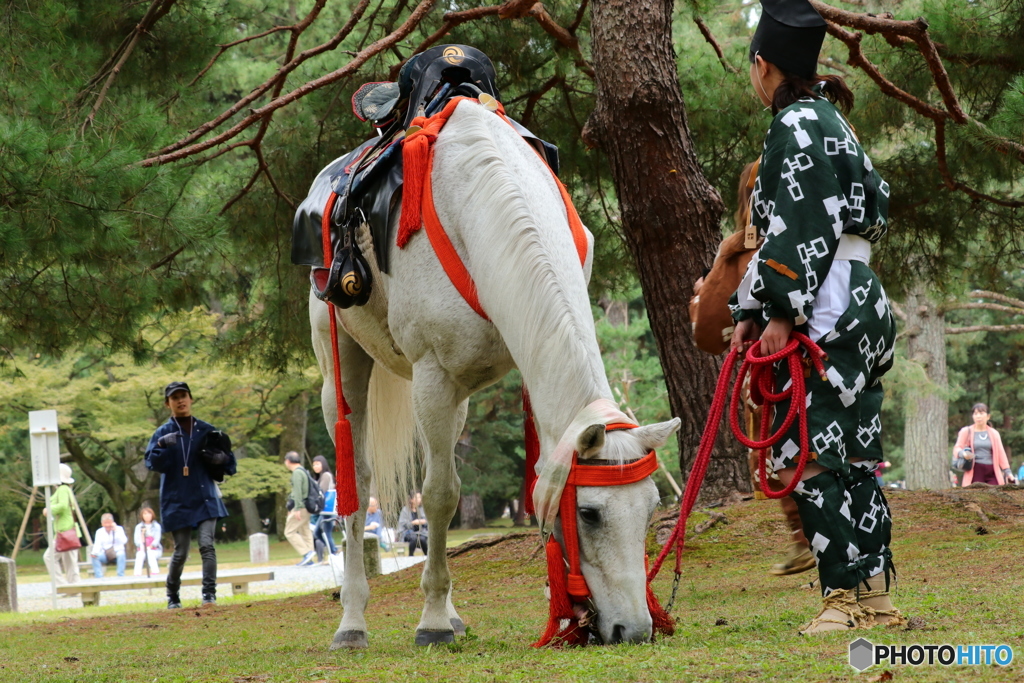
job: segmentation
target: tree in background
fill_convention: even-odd
[[[236,451],[255,450],[238,462],[239,482],[226,484],[227,498],[250,499],[286,488],[286,477],[269,477],[261,443],[282,434],[282,417],[295,398],[317,380],[315,367],[303,375],[270,375],[223,365],[210,366],[206,360],[217,337],[217,317],[197,310],[149,323],[142,332],[155,357],[168,360],[137,364],[128,352],[111,353],[99,346],[86,346],[55,361],[36,354],[10,354],[0,370],[0,402],[6,409],[0,417],[0,462],[6,462],[11,483],[18,482],[23,508],[31,479],[28,454],[27,413],[32,410],[57,409],[65,455],[63,459],[104,490],[105,496],[81,501],[90,523],[99,512],[113,511],[121,525],[134,526],[137,511],[144,503],[158,509],[159,475],[146,469],[143,458],[151,434],[169,416],[161,390],[171,380],[186,380],[193,391],[196,415],[230,434]],[[284,472],[274,459],[274,470]]]

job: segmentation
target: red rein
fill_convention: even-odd
[[[738,440],[749,448],[762,450],[759,459],[759,486],[767,497],[777,499],[790,494],[799,483],[809,455],[806,409],[805,365],[801,346],[823,381],[828,379],[822,362],[825,355],[816,343],[803,334],[792,332],[787,347],[776,353],[763,357],[759,356],[761,342],[757,341],[748,349],[740,367],[729,406],[731,428]],[[680,574],[686,524],[703,482],[718,433],[728,394],[728,386],[739,352],[733,349],[728,355],[722,368],[700,445],[686,485],[676,527],[647,575],[649,584],[655,577],[672,549],[676,551],[675,574]],[[780,441],[795,420],[799,418],[800,454],[793,481],[781,491],[772,491],[767,484],[766,463],[772,446]],[[739,426],[738,403],[745,377],[750,372],[751,396],[755,403],[764,405],[761,424],[760,441],[750,440]],[[790,387],[774,394],[775,375],[771,367],[778,361],[787,361],[791,379]],[[770,434],[773,405],[788,399],[790,404],[785,420],[774,434]]]

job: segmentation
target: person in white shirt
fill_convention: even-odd
[[[95,578],[103,578],[104,572],[104,565],[116,561],[117,577],[124,577],[126,562],[126,547],[128,540],[125,532],[122,526],[116,525],[112,514],[106,513],[101,516],[101,527],[96,532],[90,554]]]
[[[144,564],[148,563],[150,570],[150,577],[159,575],[158,559],[162,556],[162,548],[161,541],[162,529],[160,523],[155,520],[155,514],[152,508],[144,506],[140,511],[139,516],[141,521],[137,524],[134,533],[134,542],[137,552],[133,575],[141,577]]]

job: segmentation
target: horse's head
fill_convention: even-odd
[[[647,642],[652,635],[652,619],[648,609],[646,591],[645,540],[649,522],[659,498],[656,486],[649,476],[635,483],[601,486],[577,486],[577,530],[581,570],[591,594],[591,606],[596,615],[596,629],[604,643]],[[578,468],[616,467],[643,457],[653,450],[662,446],[680,426],[680,419],[641,427],[606,432],[605,424],[589,425],[577,438]],[[564,546],[561,519],[556,526],[557,538]]]

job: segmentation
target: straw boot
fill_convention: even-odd
[[[796,502],[790,497],[786,497],[780,500],[782,510],[791,531],[792,540],[787,556],[780,562],[773,564],[769,570],[770,575],[784,576],[803,572],[815,567],[816,563],[813,555],[810,550],[808,541],[803,531],[802,522]]]
[[[861,627],[866,618],[863,607],[858,602],[854,590],[836,589],[823,598],[822,608],[818,615],[805,627],[799,631],[800,635],[816,635],[822,633],[855,629]]]
[[[868,619],[868,625],[899,625],[904,624],[905,620],[899,610],[894,607],[891,601],[889,592],[886,588],[886,582],[885,571],[865,580],[861,585],[860,604]],[[863,591],[866,585],[867,591]]]
[[[809,548],[805,543],[793,542],[786,557],[780,562],[773,564],[768,572],[773,575],[780,576],[795,574],[806,571],[815,567],[815,560]]]

